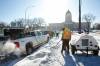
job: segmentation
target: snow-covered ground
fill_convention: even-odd
[[[56,38],[54,38],[50,40],[46,45],[42,47],[35,53],[28,56],[14,65],[15,66],[34,66],[32,65],[37,66],[63,66],[64,62],[64,60],[62,56],[60,51],[61,49],[62,48],[58,46],[56,48],[56,44],[58,43],[59,42],[59,45],[61,46],[60,43],[61,45],[60,39]]]
[[[60,41],[61,39],[61,34],[59,38],[54,37],[53,39],[52,39],[46,44],[40,48],[34,53],[24,58],[25,59],[21,58],[17,59],[13,61],[8,65],[7,62],[5,65],[3,64],[0,65],[1,66],[3,65],[4,66],[100,66],[100,54],[99,52],[99,56],[94,56],[92,55],[86,56],[86,54],[81,54],[81,52],[77,52],[77,54],[73,55],[72,55],[70,50],[70,54],[64,53],[64,58],[61,53],[62,44],[61,46],[62,42]],[[100,37],[99,39],[100,34],[90,33],[91,35],[95,37],[95,38],[99,44],[100,47]],[[73,37],[73,38],[77,39],[80,35],[79,34],[75,34],[74,32]]]
[[[65,53],[63,58],[62,54],[61,56],[61,46],[62,42],[59,42],[61,38],[57,38],[55,37],[49,41],[46,45],[41,47],[38,51],[28,56],[22,60],[13,65],[14,66],[100,66],[100,54],[99,52],[99,56],[95,56],[91,55],[87,56],[83,54],[79,54],[73,55],[71,53],[69,54]],[[99,39],[100,34],[96,34],[92,33],[90,34],[93,35],[99,43],[100,46],[100,37]]]

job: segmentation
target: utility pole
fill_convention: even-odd
[[[25,24],[27,24],[26,14],[28,9],[36,6],[32,5],[28,7],[25,9]]]
[[[79,0],[79,34],[81,34],[81,0]]]

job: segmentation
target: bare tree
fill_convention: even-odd
[[[6,23],[4,22],[0,22],[0,33],[4,32],[3,31],[3,28],[6,27]]]
[[[10,23],[11,27],[24,27],[24,22],[22,18],[18,18],[20,19],[15,20]]]
[[[90,29],[91,21],[92,23],[95,19],[95,16],[92,14],[84,14],[82,18],[83,20],[83,21],[87,22],[87,31],[89,34]]]
[[[31,30],[39,29],[43,27],[43,24],[45,24],[45,22],[43,18],[39,17],[38,18],[30,19],[25,19],[27,20],[22,19],[18,19],[14,21],[13,21],[9,24],[13,27],[24,27]]]
[[[45,22],[43,18],[39,17],[41,18],[38,18],[38,23],[41,28],[42,26]]]
[[[6,23],[2,22],[0,22],[0,28],[2,28],[6,26]]]
[[[34,29],[38,29],[43,27],[43,24],[45,24],[45,22],[43,18],[39,17],[40,18],[34,18],[33,23],[33,27]]]

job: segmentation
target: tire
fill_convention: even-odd
[[[29,55],[33,52],[33,43],[32,42],[28,42],[26,45],[26,54]]]
[[[98,56],[99,52],[99,50],[93,50],[93,55],[94,55]]]
[[[72,54],[75,54],[76,49],[75,46],[71,45],[71,50]]]

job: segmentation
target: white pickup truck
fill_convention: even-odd
[[[5,29],[5,33],[4,33],[5,35],[10,36],[10,41],[11,41],[11,44],[14,44],[15,46],[10,47],[12,46],[8,47],[9,49],[13,47],[14,47],[13,50],[16,50],[17,48],[19,48],[21,54],[29,54],[32,53],[33,47],[36,47],[46,43],[46,42],[48,42],[48,37],[49,37],[48,33],[45,33],[44,31],[30,31],[30,32],[27,32],[27,33],[23,32],[24,29],[17,29],[17,28],[7,28],[7,29]],[[11,51],[7,49],[7,51]],[[6,43],[7,44],[7,43]],[[7,45],[6,46],[7,46]],[[5,46],[4,46],[5,47]],[[6,51],[6,50],[5,51]],[[13,53],[13,52],[12,53]]]

